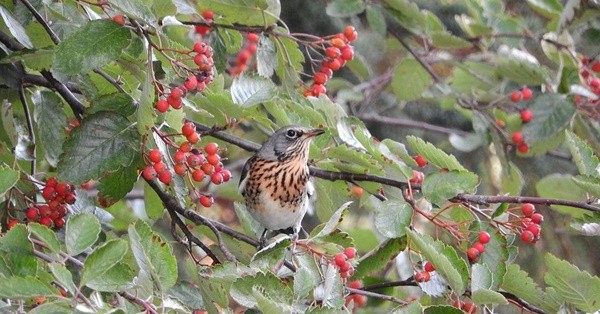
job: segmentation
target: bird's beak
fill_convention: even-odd
[[[308,139],[309,138],[315,137],[324,133],[325,133],[325,131],[321,129],[313,129],[305,133],[305,135]]]

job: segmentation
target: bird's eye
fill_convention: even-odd
[[[295,139],[295,138],[299,137],[300,134],[301,133],[295,130],[288,130],[286,134],[287,137],[291,139]]]

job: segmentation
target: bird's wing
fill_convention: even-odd
[[[243,195],[244,195],[245,185],[246,185],[248,172],[252,163],[253,163],[256,157],[257,156],[251,156],[246,162],[242,170],[238,187],[238,191]]]

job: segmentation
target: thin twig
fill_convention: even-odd
[[[361,290],[365,290],[367,291],[383,289],[392,287],[407,286],[417,286],[417,285],[412,276],[410,276],[412,277],[406,280],[398,281],[387,282],[376,284],[365,286],[360,288]]]
[[[464,137],[468,136],[473,134],[473,133],[457,129],[454,129],[436,125],[420,121],[416,121],[407,119],[402,119],[384,116],[383,116],[373,112],[365,114],[358,117],[364,121],[383,123],[393,126],[399,126],[412,128],[435,132],[450,135],[458,135]]]
[[[532,305],[520,298],[519,298],[513,294],[507,292],[501,291],[498,292],[503,295],[508,300],[513,302],[517,305],[533,313],[545,314],[546,312],[543,310],[539,308]]]
[[[27,8],[32,14],[34,17],[42,26],[48,34],[53,42],[57,45],[60,43],[60,39],[56,34],[50,27],[49,25],[31,3],[30,4],[28,0],[20,0]]]
[[[383,294],[373,292],[360,289],[357,289],[346,287],[346,290],[352,294],[364,295],[364,296],[376,298],[404,305],[407,305],[408,303],[402,300],[395,297]]]
[[[36,142],[35,133],[33,127],[32,119],[30,111],[28,107],[28,104],[23,86],[20,86],[19,91],[19,97],[23,107],[29,139],[31,143],[33,148],[31,152],[33,158],[31,162],[31,166],[30,173],[33,176],[36,172]]]
[[[85,107],[71,92],[63,83],[55,79],[51,72],[42,69],[41,73],[51,85],[63,98],[71,108],[77,119],[80,120],[82,119],[85,112]]]
[[[12,38],[7,34],[1,31],[0,32],[0,42],[4,44],[7,48],[14,51],[18,51],[26,49],[26,47],[16,40]]]
[[[433,70],[430,65],[423,60],[405,41],[402,36],[398,27],[388,27],[388,30],[400,43],[415,59],[428,73],[431,76],[435,83],[439,83],[443,81]]]

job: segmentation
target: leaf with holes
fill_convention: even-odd
[[[59,180],[70,182],[74,184],[80,184],[91,179],[96,179],[106,174],[131,165],[133,161],[139,152],[140,139],[132,124],[125,117],[113,112],[101,112],[84,119],[80,127],[73,129],[70,137],[63,146],[64,152],[61,156],[57,166]]]

